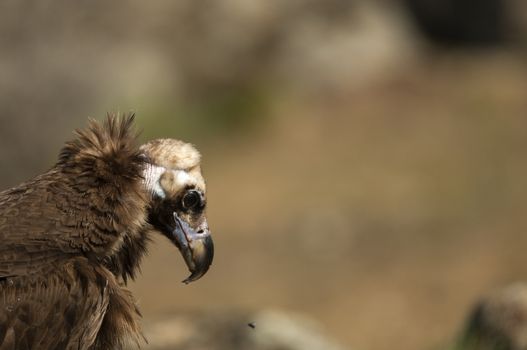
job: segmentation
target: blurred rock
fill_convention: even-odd
[[[490,295],[484,298],[475,306],[470,315],[460,345],[460,349],[465,350],[523,350],[527,349],[527,284],[522,283],[518,283],[497,291]]]
[[[456,45],[489,45],[501,43],[504,38],[506,16],[505,9],[505,0],[404,0],[405,3],[421,31],[432,40],[443,44]]]
[[[180,313],[150,321],[145,320],[145,335],[148,340],[148,344],[145,348],[155,350],[243,350],[247,349],[256,350],[342,350],[343,348],[325,334],[318,323],[307,316],[287,313],[281,311],[241,312],[230,312],[194,313]]]
[[[261,84],[292,88],[331,92],[343,88],[365,84],[399,66],[411,64],[416,53],[415,40],[398,5],[368,0],[298,0],[294,1],[258,0],[249,2],[232,0],[223,2],[187,3],[185,7],[180,6],[174,16],[180,19],[172,22],[174,37],[167,40],[167,53],[172,56],[183,86],[182,93],[191,98],[198,98],[202,101],[215,96]]]
[[[419,31],[432,42],[447,46],[458,47],[492,47],[507,44],[521,47],[527,45],[527,3],[523,0],[401,0]]]
[[[519,43],[521,47],[525,48],[527,45],[527,1],[523,0],[507,0],[507,12],[509,20],[509,23],[507,23],[507,29],[509,33],[509,36],[513,42]]]
[[[406,68],[415,63],[419,52],[419,44],[398,4],[390,2],[369,1],[351,1],[352,6],[342,9],[337,21],[331,17],[319,16],[315,13],[290,21],[287,26],[287,31],[282,37],[279,53],[275,63],[280,76],[291,86],[327,94],[371,84],[389,76],[391,72]]]

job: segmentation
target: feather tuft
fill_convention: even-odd
[[[76,131],[77,138],[67,143],[61,151],[57,165],[62,168],[64,173],[76,176],[96,178],[103,185],[107,183],[115,184],[115,181],[126,179],[134,181],[141,177],[144,164],[137,142],[138,133],[133,126],[134,114],[120,115],[116,113],[109,113],[103,124],[93,119],[89,119],[88,128]]]

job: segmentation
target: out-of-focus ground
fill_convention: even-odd
[[[203,167],[208,183],[209,223],[214,233],[216,254],[212,269],[202,280],[187,286],[180,283],[187,273],[178,251],[163,238],[156,239],[144,264],[142,276],[130,286],[140,303],[146,324],[167,314],[197,311],[217,314],[274,309],[304,314],[316,320],[327,335],[351,349],[389,350],[434,349],[448,346],[461,330],[468,311],[479,297],[494,288],[527,278],[527,203],[527,64],[521,28],[504,30],[505,39],[475,47],[450,48],[426,40],[400,2],[334,1],[250,2],[232,1],[219,2],[133,3],[127,9],[101,2],[72,4],[7,2],[0,4],[0,162],[2,187],[9,187],[50,167],[63,141],[71,138],[71,129],[83,126],[88,115],[101,118],[107,110],[136,111],[144,140],[154,137],[175,137],[196,143],[203,154]]]

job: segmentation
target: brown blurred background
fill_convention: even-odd
[[[131,1],[126,4],[103,1],[5,1],[0,3],[0,185],[6,189],[51,167],[63,142],[72,137],[71,130],[84,126],[89,115],[101,119],[107,111],[136,112],[143,140],[158,137],[180,138],[195,143],[202,152],[209,191],[209,222],[215,236],[216,256],[212,270],[199,282],[186,286],[180,283],[187,273],[177,250],[161,238],[157,239],[143,268],[143,275],[131,286],[140,303],[147,325],[165,314],[189,312],[215,313],[214,322],[221,323],[223,314],[264,310],[279,310],[313,319],[323,334],[345,348],[376,350],[447,349],[460,331],[469,309],[482,294],[515,281],[527,280],[527,50],[527,7],[522,0],[303,0]]]

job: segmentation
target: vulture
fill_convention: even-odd
[[[132,115],[109,114],[104,123],[90,120],[86,129],[76,130],[76,138],[64,145],[54,166],[44,173],[13,188],[0,192],[0,349],[121,349],[132,341],[139,345],[144,341],[139,322],[140,314],[133,297],[126,287],[127,282],[135,277],[152,235],[163,234],[179,249],[190,272],[184,283],[195,281],[206,273],[213,260],[213,245],[205,214],[206,190],[200,167],[200,153],[190,144],[172,139],[156,139],[139,147]]]

